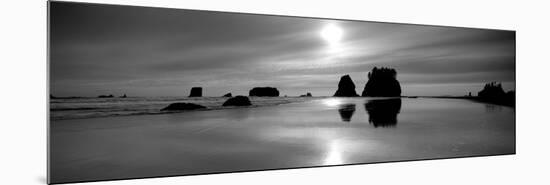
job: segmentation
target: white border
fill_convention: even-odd
[[[389,0],[372,2],[340,0],[336,1],[296,0],[225,0],[90,0],[86,2],[223,11],[363,20],[498,29],[517,30],[517,155],[379,164],[241,173],[101,182],[87,184],[257,184],[449,184],[550,184],[547,175],[547,166],[550,162],[549,141],[550,121],[545,110],[550,104],[545,96],[550,92],[548,86],[549,38],[550,30],[547,17],[550,8],[542,1],[481,1],[477,0],[445,1],[430,0],[400,1]],[[1,94],[0,149],[0,184],[44,184],[46,176],[46,87],[46,0],[10,0],[2,3],[0,7],[0,43],[2,47],[0,54]]]

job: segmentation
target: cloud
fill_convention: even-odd
[[[491,30],[350,21],[341,21],[275,16],[267,16],[185,10],[53,2],[51,8],[51,39],[50,46],[51,52],[50,69],[52,92],[61,95],[77,95],[94,96],[97,92],[130,91],[139,95],[180,95],[192,86],[208,87],[207,95],[217,95],[230,91],[246,92],[250,87],[272,85],[284,90],[283,94],[301,94],[311,90],[320,95],[331,95],[341,74],[351,74],[359,88],[367,81],[366,73],[376,66],[385,66],[397,68],[398,78],[406,88],[421,85],[427,88],[416,88],[415,93],[435,92],[435,84],[444,84],[456,94],[463,93],[458,84],[482,84],[489,81],[503,81],[512,84],[515,80],[515,32]],[[329,47],[319,36],[320,29],[327,23],[338,25],[344,30],[343,41],[336,47]]]

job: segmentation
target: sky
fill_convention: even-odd
[[[462,96],[470,92],[474,95],[483,88],[484,84],[493,81],[502,82],[505,91],[515,90],[515,32],[509,31],[355,21],[350,21],[216,12],[172,9],[58,2],[50,2],[50,61],[50,93],[55,96],[96,96],[102,94],[137,96],[187,96],[192,87],[203,87],[203,96],[221,96],[229,91],[234,95],[248,95],[248,91],[254,87],[272,86],[278,88],[281,95],[296,96],[310,92],[315,96],[330,96],[335,93],[340,76],[349,74],[355,83],[357,93],[361,94],[368,79],[367,74],[373,67],[391,67],[397,70],[397,80],[401,83],[402,95],[432,96],[445,95]]]

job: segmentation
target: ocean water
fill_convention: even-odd
[[[172,103],[182,102],[199,104],[208,108],[205,110],[212,110],[238,108],[243,107],[223,107],[222,104],[229,98],[225,97],[129,97],[127,98],[72,98],[50,99],[50,120],[56,120],[77,119],[103,117],[137,115],[160,114],[175,113],[160,110]],[[250,107],[266,106],[283,104],[287,103],[300,102],[313,99],[312,97],[249,97],[253,105]]]
[[[515,108],[459,99],[429,98],[338,98],[334,97],[318,98],[282,98],[253,98],[253,103],[267,105],[253,108],[233,108],[204,111],[192,111],[183,113],[129,116],[112,116],[82,119],[55,120],[50,123],[50,173],[52,182],[67,182],[197,174],[288,168],[367,163],[510,154],[515,154]],[[155,111],[169,103],[193,100],[185,99],[148,100]],[[204,98],[195,100],[213,108],[222,104],[221,98],[213,99]],[[272,107],[276,102],[284,103]],[[104,101],[117,101],[115,98]]]

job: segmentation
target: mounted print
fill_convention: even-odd
[[[480,156],[515,154],[515,31],[314,18],[96,4],[50,1],[49,6],[49,134],[49,183],[61,183],[267,170]]]

